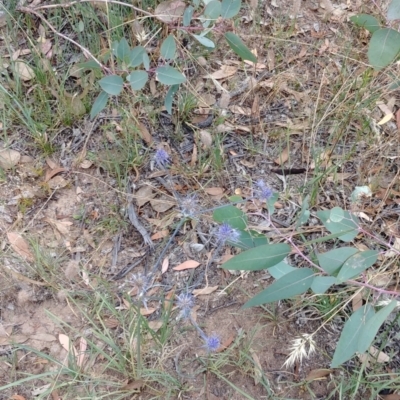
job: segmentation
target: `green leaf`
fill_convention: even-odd
[[[213,41],[212,41],[206,37],[194,34],[191,35],[199,42],[199,43],[208,48],[215,48],[215,45]]]
[[[141,46],[137,46],[130,51],[129,58],[129,66],[134,67],[136,67],[143,63],[143,55],[146,54],[147,54],[145,48]]]
[[[339,239],[346,242],[353,240],[358,234],[358,229],[359,221],[357,217],[351,214],[347,211],[343,211],[343,219],[339,222],[335,222],[330,219],[331,214],[329,210],[324,211],[318,211],[317,215],[321,220],[326,228],[333,234],[340,234]]]
[[[116,55],[120,61],[126,62],[127,63],[129,62],[130,54],[130,47],[126,39],[126,38],[123,37],[120,41],[116,49]]]
[[[283,276],[295,270],[297,270],[297,268],[293,267],[285,262],[283,261],[268,269],[268,271],[271,275],[272,277],[276,279],[276,280],[281,278]]]
[[[240,230],[240,234],[241,234],[238,242],[228,242],[229,245],[237,247],[245,250],[263,245],[264,245],[269,243],[268,238],[263,234],[257,232],[253,230],[247,231]]]
[[[95,100],[91,109],[90,115],[90,119],[92,119],[104,109],[108,101],[109,96],[106,92],[102,91]]]
[[[183,16],[183,26],[187,27],[188,26],[189,26],[193,16],[194,11],[194,7],[190,5],[185,9]]]
[[[375,250],[369,250],[367,251],[362,251],[355,254],[346,260],[339,272],[337,276],[337,282],[342,283],[348,280],[357,276],[371,266],[376,262],[379,254],[379,252]]]
[[[391,21],[400,19],[400,0],[392,0],[390,4],[389,5],[387,13],[387,19]]]
[[[221,15],[221,2],[217,0],[211,0],[207,5],[205,9],[203,14],[206,19],[215,20]]]
[[[169,35],[163,42],[160,49],[160,53],[162,57],[166,60],[171,60],[175,59],[176,55],[176,44],[173,35]]]
[[[296,224],[296,228],[299,228],[300,226],[306,224],[310,216],[309,205],[309,195],[307,195],[304,199],[302,203],[302,207],[300,213],[299,218]]]
[[[258,294],[246,303],[243,307],[246,308],[290,298],[305,292],[310,288],[314,278],[314,272],[308,268],[300,268],[285,275],[273,283],[263,291]]]
[[[248,60],[253,62],[254,63],[258,62],[257,61],[257,57],[252,53],[238,36],[231,32],[227,32],[226,34],[225,32],[225,37],[229,45],[236,54],[244,60]]]
[[[179,85],[171,85],[166,95],[164,103],[165,107],[167,111],[171,116],[172,113],[172,108],[173,98],[175,94],[178,90],[179,89]]]
[[[348,258],[352,256],[358,252],[357,248],[347,247],[341,247],[321,254],[317,254],[318,261],[320,266],[324,271],[330,275],[335,274]]]
[[[380,29],[380,24],[378,20],[374,17],[370,15],[366,14],[359,14],[351,17],[350,18],[351,21],[356,25],[364,28],[368,30],[368,31],[372,33],[379,29]]]
[[[316,294],[323,294],[333,285],[337,283],[337,278],[329,276],[319,276],[315,277],[311,286],[311,290]]]
[[[397,304],[397,300],[392,300],[389,304],[380,310],[372,317],[367,321],[364,328],[359,337],[358,346],[358,352],[364,353],[368,350],[372,343],[379,329],[384,322],[392,311],[393,311]]]
[[[268,244],[250,249],[241,253],[227,261],[222,266],[222,268],[232,270],[253,270],[251,271],[267,269],[281,262],[290,252],[290,246],[281,242],[280,244]]]
[[[156,77],[158,81],[164,84],[169,85],[179,84],[185,82],[186,80],[185,76],[179,72],[179,71],[174,68],[170,66],[161,66],[163,67],[158,67],[156,70]]]
[[[213,217],[214,221],[221,223],[227,222],[231,227],[244,231],[247,227],[247,217],[243,211],[232,205],[227,206],[215,209],[213,213]]]
[[[340,207],[335,207],[330,210],[330,220],[333,222],[339,222],[343,220],[344,216],[344,210]]]
[[[144,52],[142,55],[143,64],[146,70],[148,71],[150,67],[150,59],[147,53],[148,52]]]
[[[360,335],[364,330],[368,320],[374,316],[374,312],[371,306],[368,304],[363,306],[353,313],[349,319],[345,324],[338,342],[336,348],[331,364],[331,368],[335,368],[347,361],[358,351],[358,346]]]
[[[120,76],[116,75],[112,75],[102,78],[99,82],[99,83],[102,89],[107,93],[111,95],[119,95],[121,92],[123,88],[123,80]]]
[[[130,74],[127,77],[128,82],[129,81],[133,90],[140,90],[144,87],[147,82],[148,78],[148,73],[145,71],[137,70],[139,71],[134,71]]]
[[[275,204],[279,197],[279,193],[274,193],[267,201],[266,203],[267,205],[268,212],[271,216],[274,212],[275,208]]]
[[[387,66],[396,59],[400,51],[400,33],[392,29],[388,28],[378,30],[373,33],[369,44],[368,55],[369,62],[377,71]]]
[[[222,0],[221,17],[227,19],[231,18],[235,16],[239,13],[241,5],[241,0]]]

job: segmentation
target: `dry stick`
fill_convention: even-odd
[[[91,52],[77,42],[65,35],[59,32],[48,22],[44,16],[33,9],[26,7],[21,6],[17,9],[23,13],[32,14],[34,15],[46,24],[55,34],[72,43],[80,49],[81,49],[84,54],[86,54],[96,62],[103,70],[108,71],[110,70],[102,64]]]
[[[86,2],[90,2],[103,3],[120,5],[125,6],[139,12],[144,15],[152,17],[154,17],[154,15],[130,4],[125,3],[120,1],[112,0],[79,0],[77,1],[73,1],[68,3],[58,4],[47,5],[36,7],[35,6],[34,10],[48,9],[55,8],[68,8],[76,4],[78,4]]]

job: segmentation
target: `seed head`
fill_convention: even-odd
[[[194,298],[191,294],[187,293],[181,293],[181,294],[177,296],[176,300],[177,306],[180,310],[179,318],[187,319],[190,315],[190,313],[194,305]]]
[[[222,223],[224,224],[220,225],[218,231],[216,232],[216,236],[219,243],[224,243],[227,241],[233,242],[237,242],[240,237],[240,231],[232,227],[227,223]]]
[[[180,200],[182,201],[181,202],[181,211],[184,217],[190,217],[194,216],[197,212],[198,211],[198,207],[196,195],[190,195]]]
[[[294,365],[297,361],[302,362],[303,357],[308,358],[315,350],[315,342],[310,334],[303,334],[302,336],[293,340],[292,345],[288,348],[291,352],[289,357],[282,366],[290,367]],[[307,349],[308,346],[308,351]]]
[[[156,152],[154,156],[154,159],[156,163],[159,168],[163,169],[167,168],[168,165],[170,161],[170,158],[168,154],[163,148],[159,148]]]

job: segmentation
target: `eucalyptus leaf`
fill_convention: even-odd
[[[143,63],[143,54],[147,54],[145,48],[141,46],[137,46],[130,51],[129,58],[129,66],[134,67],[136,67]]]
[[[232,227],[244,231],[247,227],[247,216],[243,211],[232,205],[228,205],[226,206],[215,209],[213,213],[213,217],[214,221],[221,223],[228,223]]]
[[[148,73],[145,71],[136,70],[138,71],[133,71],[132,73],[127,76],[127,80],[129,81],[133,90],[140,90],[144,87],[147,82],[148,78]]]
[[[205,9],[203,14],[206,19],[215,20],[221,15],[221,2],[217,0],[211,0],[207,5]]]
[[[400,0],[392,0],[389,5],[387,13],[387,18],[389,21],[398,20],[400,19]]]
[[[171,85],[166,95],[164,102],[165,107],[167,111],[171,116],[172,113],[172,108],[173,98],[175,94],[178,90],[179,89],[179,85],[177,84],[175,85]]]
[[[372,343],[379,329],[384,322],[392,311],[393,311],[397,304],[397,300],[392,300],[389,304],[380,310],[372,317],[366,323],[364,328],[359,337],[358,346],[358,352],[364,353],[368,350]]]
[[[359,221],[357,217],[351,214],[347,211],[343,211],[343,219],[339,222],[335,222],[330,219],[331,215],[330,210],[324,211],[318,211],[317,215],[321,220],[325,226],[331,233],[336,234],[340,234],[339,239],[346,242],[353,240],[357,236],[358,232]]]
[[[387,66],[396,59],[399,54],[400,50],[400,33],[393,29],[389,28],[385,28],[377,30],[373,33],[369,43],[368,56],[369,63],[377,70],[379,70]]]
[[[269,268],[281,262],[290,252],[290,246],[281,242],[280,244],[268,244],[256,247],[243,252],[232,258],[223,264],[222,263],[222,268],[230,270],[243,270],[250,271],[261,270]]]
[[[90,119],[92,119],[97,115],[104,109],[107,104],[109,97],[109,96],[106,92],[102,91],[98,96],[94,102],[91,109],[90,115]]]
[[[296,228],[299,228],[300,226],[306,224],[310,216],[309,205],[309,195],[308,195],[303,199],[302,204],[302,206],[298,220],[296,224]]]
[[[358,249],[351,247],[341,247],[329,251],[325,253],[317,254],[318,261],[321,268],[327,273],[331,275],[335,274],[349,257],[353,256],[354,254],[358,253]]]
[[[335,207],[330,210],[330,220],[333,222],[339,222],[343,220],[344,216],[344,210],[340,207]]]
[[[351,17],[350,18],[351,21],[358,26],[362,27],[366,29],[371,33],[375,32],[376,30],[380,29],[380,24],[378,20],[374,17],[370,15],[366,14],[359,14]]]
[[[119,95],[121,92],[123,88],[123,80],[120,76],[116,75],[112,75],[102,78],[99,82],[99,84],[103,90],[105,92],[111,95]]]
[[[376,262],[379,254],[379,252],[375,250],[369,250],[365,251],[358,252],[346,260],[346,261],[341,268],[337,276],[338,283],[342,283],[352,278],[356,277]]]
[[[256,247],[267,244],[269,243],[268,239],[265,235],[252,230],[246,231],[242,231],[241,229],[239,240],[236,242],[232,242],[228,241],[227,243],[232,246],[234,246],[245,250],[251,248]]]
[[[188,26],[190,25],[193,15],[194,11],[194,7],[190,5],[185,9],[185,11],[183,15],[183,26],[187,27]]]
[[[194,34],[191,35],[199,42],[199,43],[208,48],[212,48],[211,49],[215,48],[215,43],[206,37]]]
[[[222,0],[221,15],[221,17],[227,19],[231,18],[235,16],[239,13],[241,6],[241,0]]]
[[[168,85],[172,85],[184,83],[186,79],[184,75],[174,68],[170,66],[161,66],[163,67],[158,67],[156,70],[156,77],[158,81],[164,84]]]
[[[373,308],[368,303],[357,310],[357,311],[352,314],[345,324],[338,342],[336,348],[331,364],[331,368],[335,368],[339,366],[350,359],[358,350],[359,338],[365,328],[367,321],[374,316]]]
[[[225,32],[225,37],[229,45],[236,54],[244,60],[248,60],[254,62],[252,63],[257,63],[257,58],[248,48],[238,36],[231,32],[227,32],[226,34]]]
[[[272,267],[268,269],[268,271],[271,275],[273,278],[278,279],[292,271],[297,270],[297,268],[293,267],[285,262],[286,261],[281,261],[281,262]]]
[[[173,35],[169,35],[163,42],[160,49],[160,53],[162,57],[166,60],[171,60],[175,59],[176,55],[176,44]]]
[[[316,294],[323,294],[333,285],[337,283],[337,278],[329,276],[318,276],[314,278],[314,279],[311,286],[311,290]]]
[[[247,308],[263,304],[290,298],[305,292],[311,287],[314,277],[314,272],[308,268],[300,268],[285,275],[273,283],[246,303],[243,307]]]
[[[147,53],[148,52],[144,52],[142,55],[143,64],[146,70],[148,71],[150,67],[150,59]]]
[[[130,56],[130,47],[126,39],[126,38],[123,37],[118,44],[117,48],[116,49],[116,55],[119,60],[124,62],[127,63],[129,62]]]

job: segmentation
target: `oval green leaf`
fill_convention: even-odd
[[[102,91],[95,100],[91,109],[90,115],[90,119],[92,119],[102,111],[105,107],[108,101],[109,96],[106,92]]]
[[[170,66],[161,66],[163,67],[158,67],[156,70],[156,77],[158,81],[164,84],[169,85],[173,85],[183,83],[187,80],[186,79],[184,75],[174,68]]]
[[[323,294],[333,285],[337,283],[337,278],[329,276],[319,276],[315,277],[311,286],[311,290],[316,294]]]
[[[160,49],[160,53],[162,57],[166,60],[171,60],[175,59],[176,53],[176,44],[173,35],[169,35],[163,42]]]
[[[216,20],[221,14],[221,2],[217,0],[211,0],[207,5],[204,11],[204,17],[207,19],[212,20]]]
[[[377,70],[379,70],[387,66],[396,59],[400,51],[400,33],[392,29],[387,28],[377,30],[373,33],[369,44],[368,55],[368,59],[370,64]]]
[[[147,82],[148,78],[148,74],[146,71],[142,71],[138,70],[140,71],[135,71],[128,75],[127,79],[130,83],[133,90],[140,90],[144,87]]]
[[[227,261],[222,266],[222,268],[232,270],[240,270],[253,271],[267,269],[281,262],[290,252],[290,247],[286,244],[282,243],[280,244],[269,244],[256,247],[243,252]]]
[[[252,63],[257,63],[257,58],[248,48],[238,36],[231,32],[226,32],[225,37],[229,45],[236,54],[244,60],[248,60],[254,62]]]
[[[370,15],[366,14],[360,14],[350,17],[350,20],[355,24],[366,29],[370,32],[372,33],[379,29],[380,29],[380,24],[378,20],[374,17]]]
[[[227,206],[215,209],[213,213],[213,217],[214,221],[221,223],[227,222],[231,227],[244,231],[247,227],[247,217],[243,211],[232,205]]]
[[[388,20],[393,21],[391,20],[396,20],[400,19],[400,0],[392,0],[388,7],[387,16]]]
[[[243,307],[247,308],[290,298],[305,292],[311,287],[314,277],[314,272],[308,268],[300,268],[285,275],[273,283],[263,291],[247,302]]]
[[[188,26],[189,26],[193,16],[194,11],[194,7],[190,5],[185,9],[185,11],[183,15],[183,26],[187,27]]]
[[[358,347],[358,352],[364,353],[368,350],[372,343],[379,329],[384,322],[392,311],[393,311],[397,304],[397,300],[392,300],[389,304],[380,310],[372,317],[368,320],[359,338]]]
[[[136,67],[143,63],[143,55],[146,54],[147,54],[145,48],[141,46],[137,46],[130,51],[129,58],[129,66],[134,67]]]
[[[359,337],[364,330],[368,320],[374,316],[374,312],[371,306],[368,304],[363,306],[353,313],[344,326],[339,340],[336,346],[336,350],[331,363],[331,368],[335,368],[339,366],[350,359],[358,350]]]
[[[118,44],[115,50],[116,55],[119,60],[124,62],[128,63],[130,58],[130,47],[126,39],[126,38],[123,37]]]
[[[317,254],[318,261],[320,266],[324,271],[330,275],[335,274],[348,258],[352,256],[358,252],[357,248],[349,247],[343,247],[332,250],[325,253]]]
[[[201,44],[206,47],[211,49],[215,48],[215,43],[206,37],[194,34],[192,36]]]
[[[238,241],[236,242],[232,242],[228,241],[227,243],[232,246],[234,246],[245,250],[263,245],[268,244],[268,238],[264,235],[252,230],[248,231],[245,231],[241,230],[240,233],[240,237]]]
[[[346,242],[353,240],[358,234],[358,229],[359,221],[357,217],[351,214],[347,211],[344,211],[343,215],[343,219],[339,222],[335,222],[330,219],[330,210],[324,211],[318,211],[317,215],[321,220],[326,228],[333,234],[338,234],[338,238]]]
[[[344,210],[340,207],[335,207],[330,210],[330,220],[333,222],[339,222],[343,220],[344,216]]]
[[[366,251],[362,251],[355,254],[346,260],[339,272],[337,276],[337,282],[342,283],[348,280],[357,276],[375,263],[377,260],[379,252],[375,250],[370,250]]]
[[[297,268],[293,267],[286,263],[286,262],[283,261],[268,269],[268,271],[271,275],[271,276],[277,280],[281,278],[283,276],[295,270],[297,270]]]
[[[103,78],[99,81],[99,83],[104,92],[105,92],[111,95],[119,95],[121,92],[123,88],[123,80],[120,76],[116,75],[110,75],[112,76],[107,76]]]
[[[171,116],[172,113],[172,108],[173,98],[175,94],[178,90],[179,89],[179,85],[172,85],[169,89],[166,95],[164,103],[165,107],[167,111]]]
[[[227,19],[231,18],[235,16],[239,13],[241,6],[241,0],[222,0],[221,15],[221,17]]]

